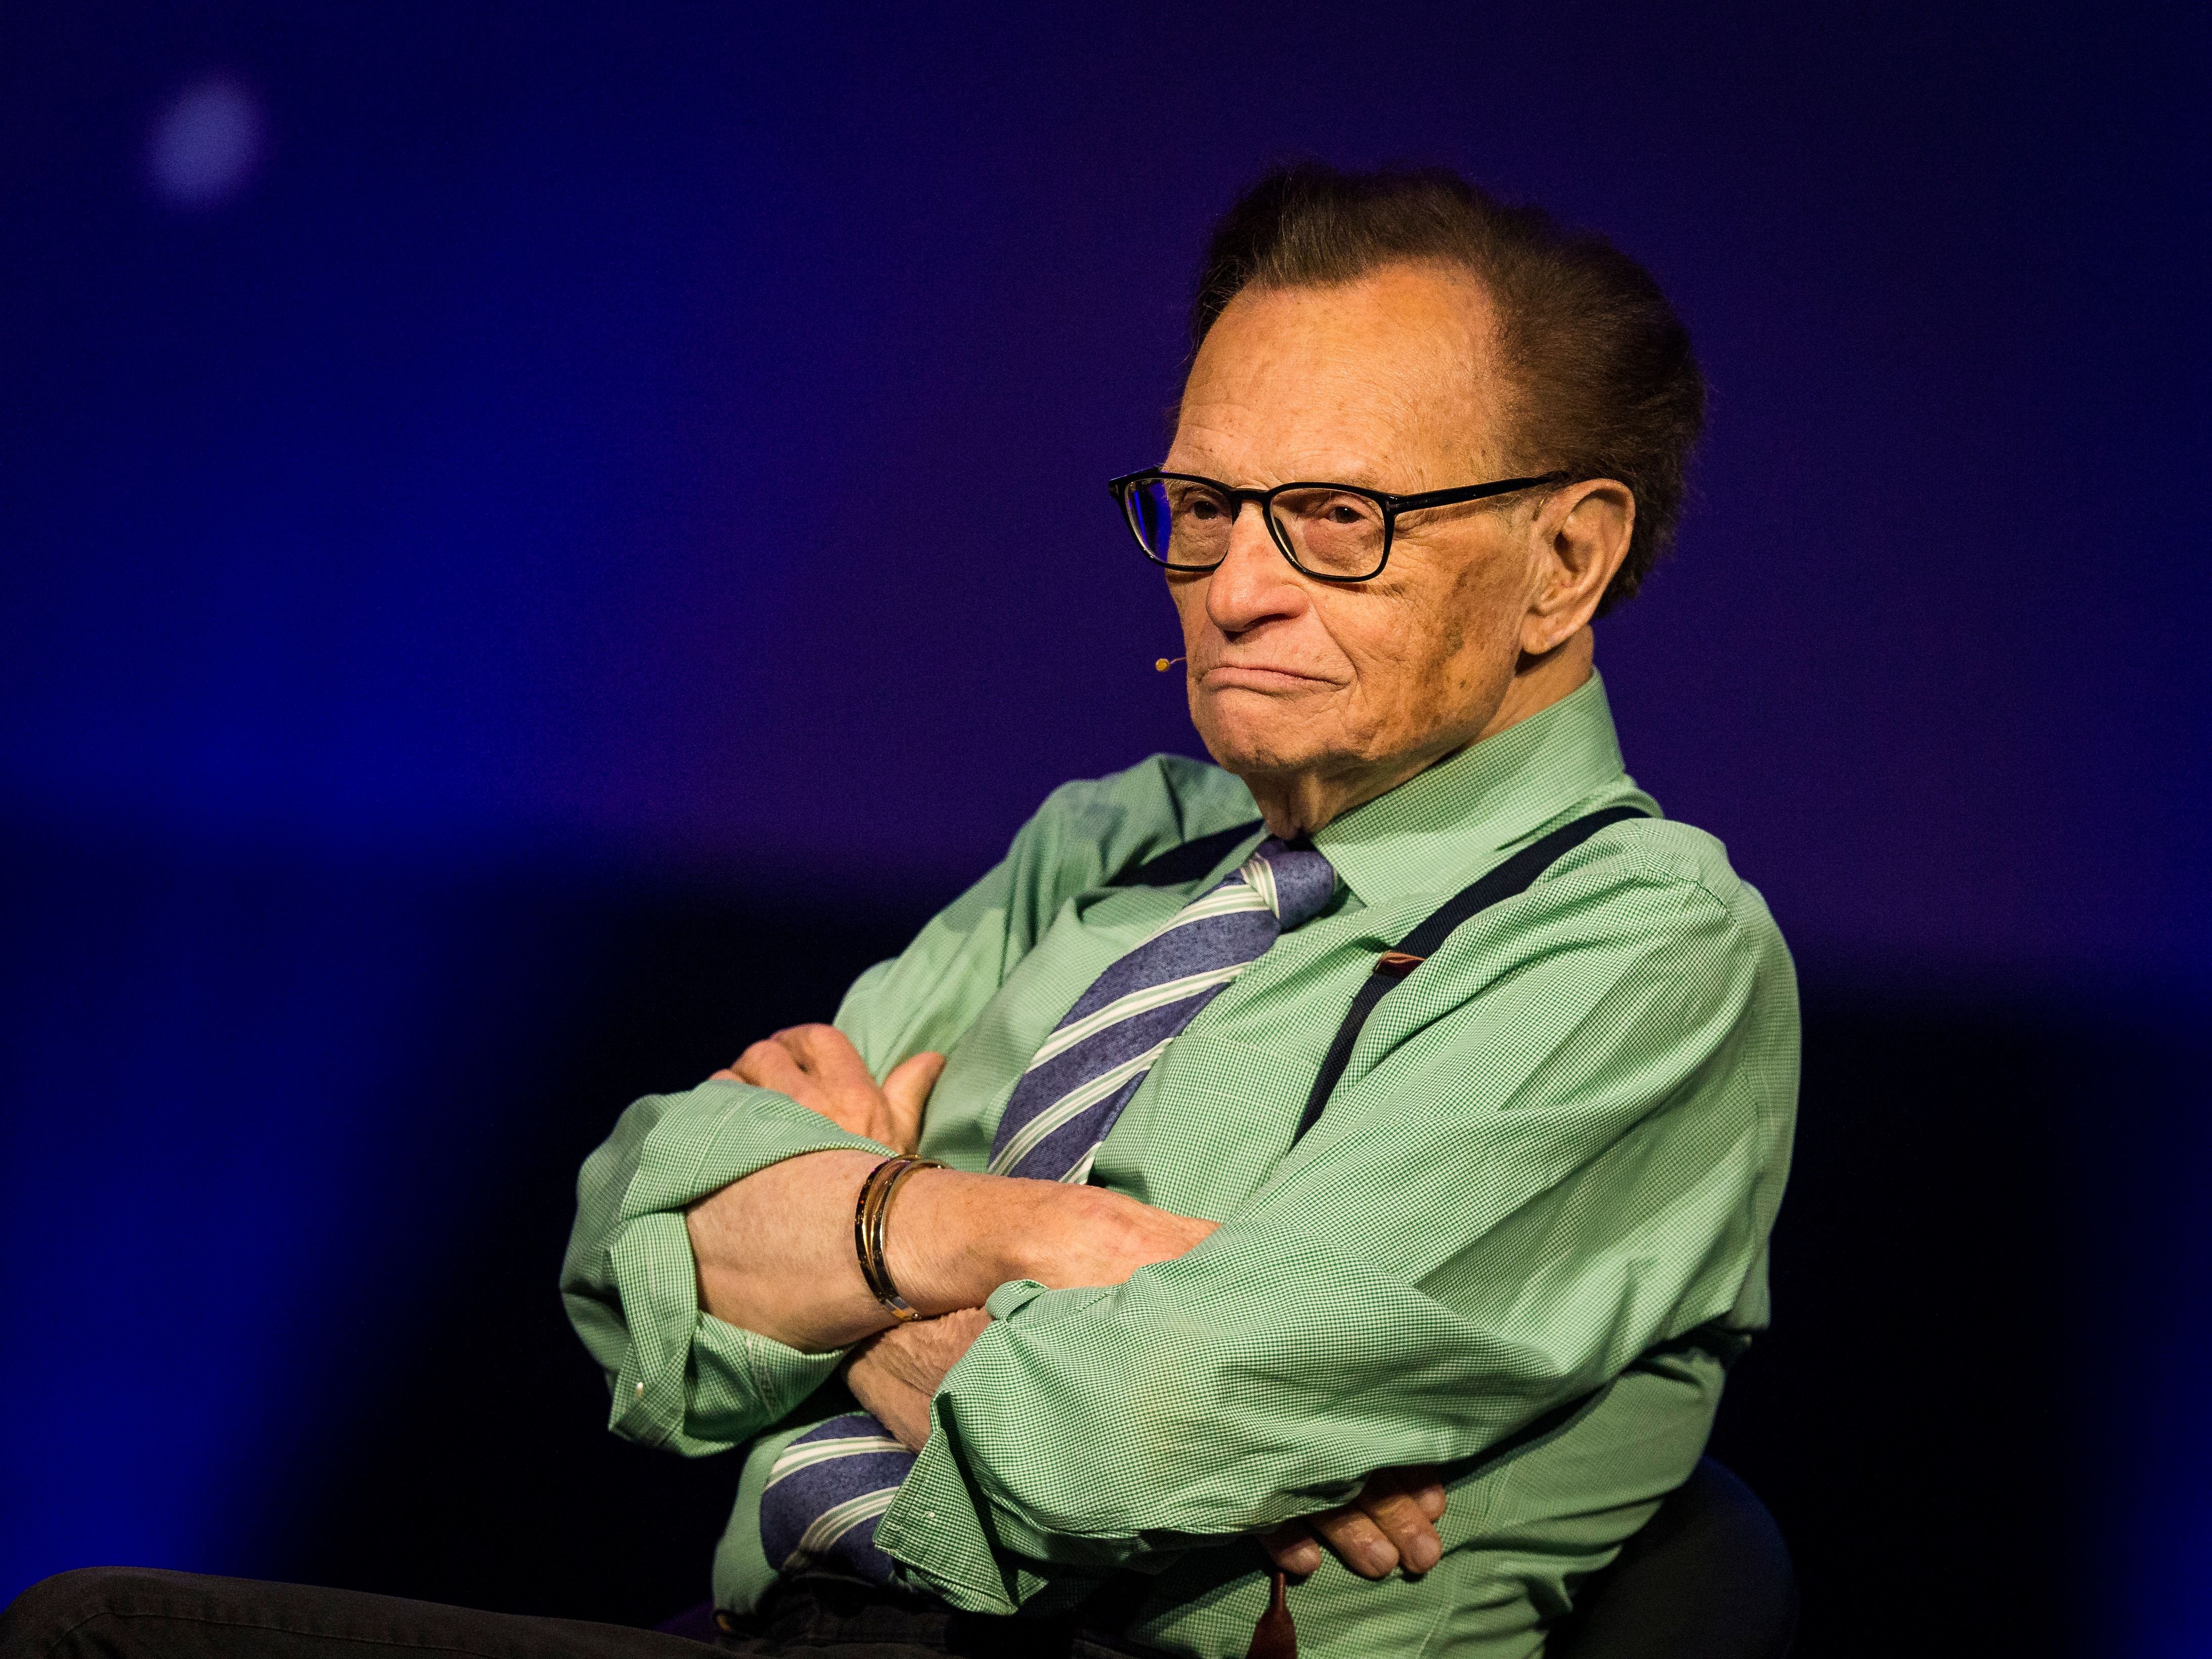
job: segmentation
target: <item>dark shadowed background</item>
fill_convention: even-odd
[[[1632,771],[1675,813],[1718,833],[1780,918],[1804,970],[1808,1037],[1800,1158],[1777,1243],[1778,1326],[1733,1381],[1716,1447],[1768,1498],[1799,1555],[1810,1655],[2212,1653],[2212,1122],[2204,513],[2212,29],[2179,8],[1438,6],[844,9],[383,3],[9,6],[0,15],[0,1596],[61,1567],[108,1560],[309,1579],[508,1607],[648,1622],[696,1599],[737,1471],[620,1445],[553,1291],[575,1165],[632,1096],[690,1083],[772,1026],[829,1013],[843,983],[986,866],[1048,787],[1194,743],[1158,656],[1175,649],[1169,602],[1112,517],[1102,481],[1160,455],[1188,282],[1208,218],[1269,161],[1440,161],[1612,234],[1675,295],[1714,382],[1712,426],[1680,553],[1599,642]]]

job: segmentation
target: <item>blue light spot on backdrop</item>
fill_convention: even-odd
[[[191,210],[213,209],[234,198],[248,185],[259,163],[264,143],[263,114],[258,97],[233,77],[216,76],[203,78],[185,88],[156,119],[148,146],[148,170],[155,192],[173,206]]]

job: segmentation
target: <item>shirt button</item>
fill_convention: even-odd
[[[641,1399],[645,1392],[645,1384],[641,1381],[635,1384],[635,1397]]]

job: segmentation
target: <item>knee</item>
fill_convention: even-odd
[[[36,1659],[51,1652],[73,1632],[105,1613],[125,1611],[169,1576],[149,1570],[122,1567],[93,1567],[64,1571],[31,1585],[0,1612],[0,1659]]]

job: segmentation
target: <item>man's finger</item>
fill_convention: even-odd
[[[1355,1501],[1356,1507],[1371,1519],[1389,1541],[1407,1573],[1426,1572],[1436,1565],[1442,1553],[1441,1545],[1431,1520],[1413,1492],[1385,1486],[1378,1492],[1371,1485]]]
[[[1414,1498],[1425,1516],[1432,1521],[1441,1518],[1448,1505],[1448,1495],[1438,1471],[1432,1466],[1410,1466],[1378,1472],[1368,1483],[1363,1492],[1403,1492]]]
[[[775,1039],[791,1053],[802,1069],[831,1091],[840,1093],[854,1089],[874,1092],[875,1081],[851,1041],[832,1025],[813,1023],[776,1032]]]
[[[804,1072],[787,1048],[775,1039],[755,1042],[740,1055],[732,1068],[740,1081],[784,1093],[813,1110],[823,1110],[819,1086]]]
[[[918,1121],[946,1062],[945,1054],[928,1050],[909,1057],[888,1073],[882,1090],[891,1108],[904,1119]]]
[[[1394,1543],[1365,1512],[1352,1505],[1305,1517],[1307,1523],[1322,1538],[1352,1571],[1370,1578],[1382,1578],[1399,1565],[1401,1555]]]
[[[1318,1570],[1324,1559],[1322,1547],[1304,1522],[1289,1522],[1262,1538],[1263,1547],[1274,1564],[1286,1572],[1303,1576]]]

